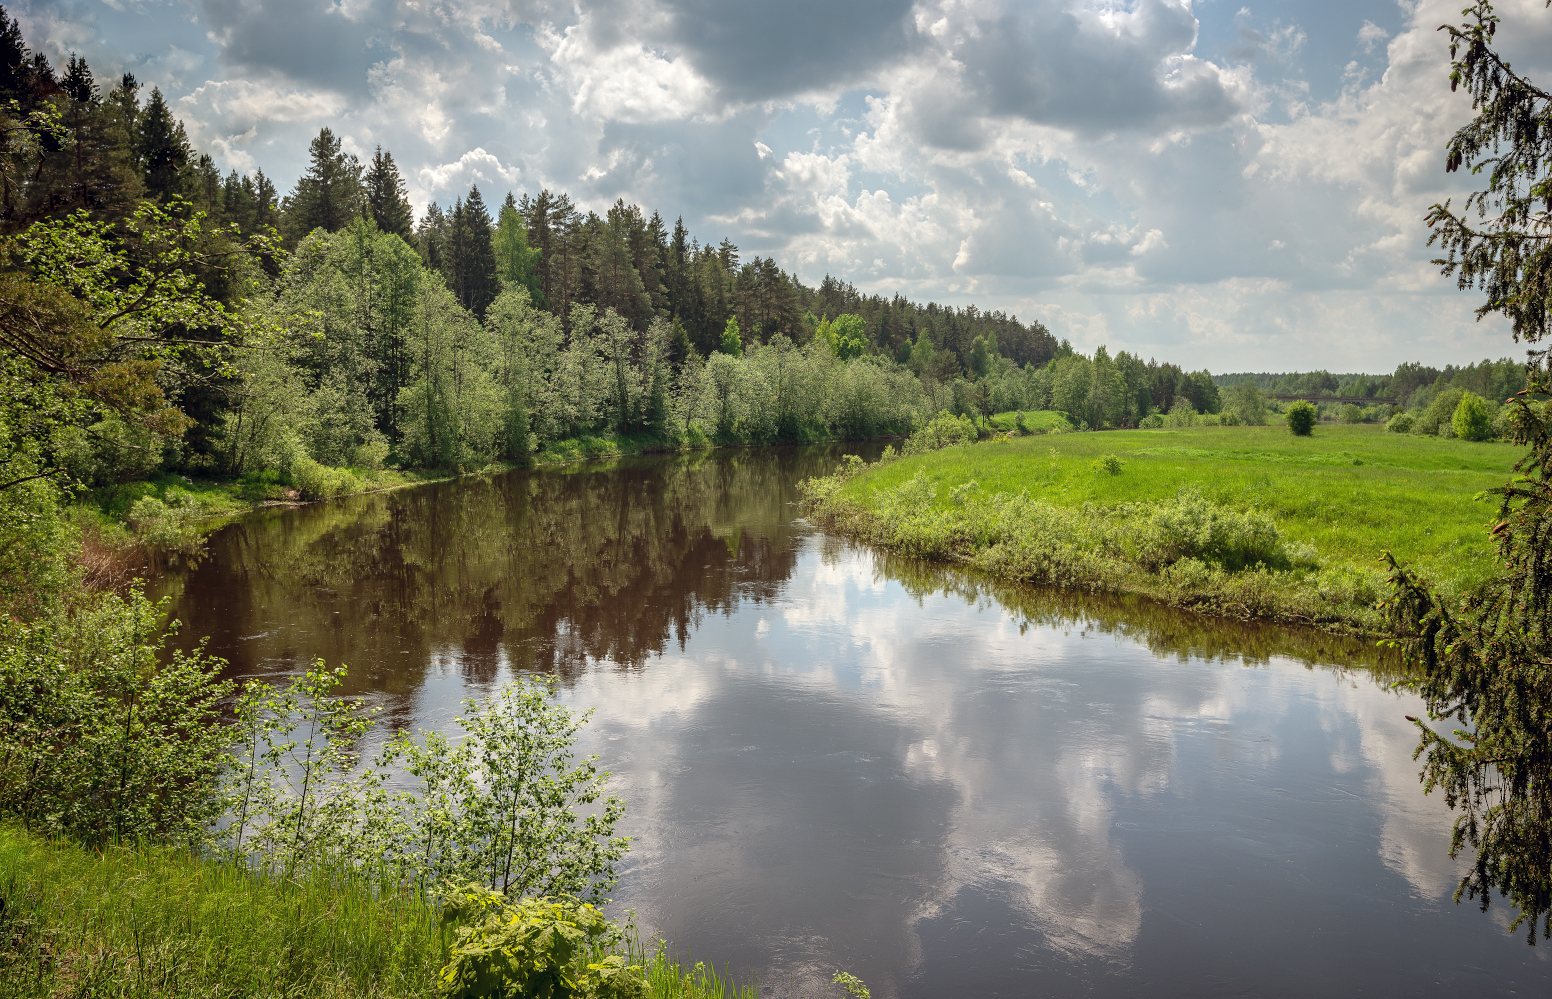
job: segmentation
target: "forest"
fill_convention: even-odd
[[[363,162],[327,127],[311,141],[307,171],[284,194],[263,170],[222,175],[210,154],[197,151],[159,89],[145,93],[130,74],[105,84],[76,56],[60,72],[27,47],[15,20],[0,25],[0,100],[6,110],[0,205],[13,310],[50,295],[105,303],[144,283],[162,296],[156,309],[93,311],[88,327],[53,345],[23,333],[7,337],[5,481],[40,476],[61,486],[102,487],[162,474],[268,482],[316,499],[353,489],[348,469],[398,467],[467,470],[498,460],[523,460],[561,443],[625,437],[639,448],[904,436],[943,409],[967,416],[1057,407],[1079,426],[1129,426],[1186,398],[1198,413],[1219,408],[1211,377],[1126,354],[1082,356],[1039,324],[992,312],[869,294],[831,276],[810,288],[768,256],[745,259],[733,242],[692,239],[684,225],[620,200],[603,212],[580,210],[564,192],[506,192],[498,205],[477,187],[416,217],[392,152],[378,148]]]

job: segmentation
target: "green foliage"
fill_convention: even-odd
[[[1434,397],[1428,406],[1416,419],[1413,426],[1412,433],[1450,437],[1454,435],[1452,418],[1466,390],[1458,388],[1451,388],[1440,392]]]
[[[900,454],[918,454],[950,447],[964,446],[975,442],[979,436],[974,424],[968,417],[956,416],[945,411],[940,413],[929,422],[913,433],[900,450]]]
[[[833,320],[823,319],[816,328],[816,337],[828,345],[832,353],[839,359],[843,361],[858,357],[866,353],[867,345],[866,324],[862,317],[850,314],[841,314]],[[927,349],[930,351],[930,342]]]
[[[10,624],[0,636],[0,814],[18,816],[28,828],[66,835],[92,845],[125,838],[202,844],[222,809],[218,788],[229,763],[229,735],[219,724],[219,706],[232,687],[215,679],[222,664],[198,653],[165,652],[159,608],[133,592],[127,599],[103,594],[65,617],[30,626]]]
[[[1261,390],[1254,382],[1244,381],[1233,385],[1224,393],[1224,411],[1235,415],[1241,424],[1255,426],[1264,425],[1267,420],[1266,413],[1267,409],[1265,397]]]
[[[735,318],[730,318],[723,329],[718,346],[718,350],[725,355],[736,356],[742,355],[743,349],[739,326]]]
[[[1185,559],[1216,565],[1230,572],[1236,572],[1259,566],[1286,568],[1291,561],[1283,539],[1271,518],[1253,509],[1242,511],[1226,509],[1205,499],[1196,488],[1184,487],[1172,500],[1149,505],[1142,509],[1117,511],[1124,518],[1136,513],[1138,540],[1133,542],[1136,558],[1151,570],[1155,571]]]
[[[1446,171],[1466,169],[1476,176],[1486,169],[1487,187],[1468,196],[1458,215],[1448,202],[1432,205],[1425,219],[1432,231],[1428,244],[1439,243],[1447,253],[1440,263],[1444,274],[1456,277],[1460,289],[1481,288],[1487,298],[1477,311],[1479,318],[1497,312],[1510,320],[1515,339],[1535,343],[1547,334],[1552,291],[1552,248],[1546,245],[1547,226],[1552,222],[1552,179],[1547,172],[1552,160],[1552,96],[1512,69],[1493,47],[1498,20],[1488,0],[1478,0],[1462,12],[1468,21],[1442,27],[1450,33],[1451,89],[1464,84],[1477,115],[1451,137],[1446,158]]]
[[[1308,436],[1312,434],[1317,418],[1317,410],[1314,405],[1306,401],[1301,400],[1290,404],[1285,412],[1286,424],[1291,433],[1297,436]]]
[[[1349,425],[1365,422],[1366,414],[1364,408],[1352,403],[1345,403],[1337,415],[1341,422]]]
[[[1415,418],[1410,414],[1402,412],[1393,416],[1386,422],[1386,431],[1393,433],[1404,434],[1413,432]]]
[[[1125,464],[1118,456],[1111,454],[1106,454],[1095,460],[1094,467],[1097,472],[1113,476],[1121,474]]]
[[[847,994],[855,999],[870,999],[870,991],[860,979],[844,971],[837,971],[832,978],[832,984],[840,986]]]
[[[443,934],[452,936],[448,961],[438,974],[438,993],[451,999],[478,999],[508,997],[527,999],[635,999],[646,994],[647,983],[641,965],[629,965],[615,952],[623,947],[625,936],[592,905],[570,897],[510,899],[481,885],[461,885],[448,892],[442,910]]]
[[[1477,442],[1489,439],[1493,433],[1493,412],[1482,398],[1471,392],[1464,392],[1452,416],[1452,425],[1454,436],[1462,440]]]

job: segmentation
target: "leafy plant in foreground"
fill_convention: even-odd
[[[438,975],[439,992],[450,999],[483,999],[489,997],[533,997],[537,999],[634,999],[646,993],[642,965],[630,965],[616,952],[624,947],[624,934],[593,905],[571,897],[510,899],[482,885],[467,884],[454,887],[443,903],[443,936],[452,935],[447,962]]]

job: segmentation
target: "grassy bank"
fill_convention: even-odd
[[[814,515],[841,533],[903,554],[964,564],[1003,578],[1082,589],[1138,593],[1212,613],[1292,621],[1361,632],[1383,631],[1383,618],[1373,605],[1386,592],[1380,554],[1388,550],[1449,593],[1461,593],[1495,570],[1486,525],[1497,508],[1475,498],[1482,490],[1504,483],[1516,454],[1509,445],[1387,434],[1379,427],[1321,425],[1312,438],[1293,437],[1283,427],[1223,427],[1071,434],[989,442],[913,456],[811,484]]]
[[[0,826],[0,997],[110,996],[179,997],[429,997],[437,995],[436,974],[444,960],[435,907],[419,900],[377,891],[367,879],[308,876],[291,879],[258,877],[225,863],[197,859],[177,850],[110,848],[100,852],[32,836],[12,827]],[[644,964],[650,999],[753,999],[758,990],[733,984],[701,966],[683,967],[660,948],[648,955],[636,950],[630,960]]]

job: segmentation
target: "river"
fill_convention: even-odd
[[[643,930],[666,937],[679,953],[761,981],[767,996],[816,995],[838,967],[862,977],[877,997],[1507,994],[1552,994],[1548,949],[1505,932],[1509,908],[1498,898],[1487,915],[1449,898],[1462,869],[1446,856],[1451,816],[1441,800],[1421,794],[1407,716],[1421,704],[1385,685],[1388,666],[1371,647],[1325,636],[1202,618],[1131,600],[1092,598],[996,584],[852,546],[802,521],[797,482],[833,468],[842,448],[725,451],[518,472],[246,516],[211,536],[204,559],[160,579],[189,644],[204,635],[235,677],[286,677],[315,657],[351,665],[348,691],[381,705],[380,728],[449,728],[461,701],[532,669],[559,675],[566,702],[595,711],[582,745],[614,773],[612,790],[630,802],[623,831],[635,838],[610,911],[633,910]]]

